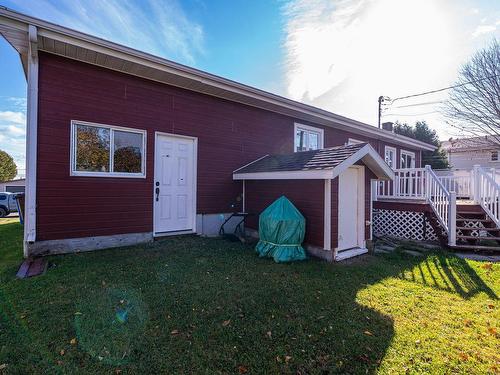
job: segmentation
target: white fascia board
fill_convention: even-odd
[[[243,173],[233,173],[233,180],[277,180],[300,179],[332,179],[332,169],[327,169],[323,170],[315,170],[293,171],[271,172]]]
[[[333,178],[338,176],[348,168],[353,165],[358,161],[368,157],[372,159],[374,163],[370,166],[367,166],[373,171],[373,169],[379,169],[374,173],[378,172],[377,177],[381,179],[394,179],[394,172],[373,148],[371,145],[367,144],[355,153],[335,167],[333,171]]]
[[[39,28],[39,35],[119,58],[197,81],[207,85],[267,102],[280,107],[300,112],[332,123],[329,127],[343,126],[359,134],[371,135],[375,138],[406,145],[415,148],[432,151],[436,149],[435,146],[403,136],[351,119],[302,103],[274,94],[192,68],[143,52],[83,33],[0,7],[0,15],[2,22],[4,18],[35,25]]]

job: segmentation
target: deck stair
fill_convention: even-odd
[[[446,232],[439,223],[435,215],[431,213],[427,216],[430,223],[438,237],[442,245],[450,247],[451,249],[496,252],[500,252],[500,229],[486,213],[480,205],[468,203],[462,204],[458,199],[456,214],[456,244],[450,246],[448,242],[448,237]]]
[[[486,169],[476,165],[471,171],[455,175],[448,172],[444,175],[438,175],[431,167],[403,169],[394,170],[395,176],[394,180],[381,182],[375,190],[375,200],[379,199],[407,201],[409,203],[418,201],[426,203],[430,209],[425,214],[442,245],[450,248],[493,251],[500,253],[500,177],[495,169]]]

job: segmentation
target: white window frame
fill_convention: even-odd
[[[388,151],[392,151],[393,152],[393,156],[391,160],[392,163],[391,168],[393,169],[397,169],[397,150],[395,147],[389,146],[385,146],[384,153],[384,160],[388,165],[387,160],[387,153]]]
[[[98,177],[105,177],[109,178],[113,177],[126,178],[146,178],[146,157],[147,131],[139,129],[96,123],[77,120],[71,120],[70,160],[70,175],[73,176]],[[76,170],[76,129],[78,125],[89,126],[110,129],[110,150],[109,171],[105,172],[85,171],[80,171]],[[112,172],[114,159],[113,157],[114,153],[114,130],[119,131],[133,133],[142,135],[143,142],[142,149],[141,173]]]
[[[500,157],[499,153],[500,154],[497,150],[494,150],[490,152],[490,161],[492,162],[496,162],[500,161]],[[496,155],[495,159],[494,156],[494,155]]]
[[[297,130],[302,130],[306,132],[314,132],[319,134],[319,136],[318,149],[322,149],[324,146],[324,130],[320,128],[318,128],[311,126],[298,123],[294,123],[294,131],[293,135],[294,145],[294,152],[303,152],[302,150],[300,151],[297,150],[296,136]],[[308,148],[308,144],[306,147]],[[309,138],[308,136],[307,139]]]
[[[410,167],[404,168],[407,169],[415,168],[416,163],[415,152],[413,152],[405,150],[401,150],[400,161],[401,164],[400,167],[402,170],[402,161],[403,155],[410,156],[412,157],[412,164]]]
[[[347,144],[348,145],[354,145],[363,143],[367,143],[367,142],[360,140],[352,138],[349,138]]]

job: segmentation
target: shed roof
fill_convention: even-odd
[[[323,179],[334,178],[350,166],[360,161],[373,171],[376,176],[381,179],[393,179],[393,171],[374,149],[367,143],[339,146],[311,151],[299,152],[288,154],[267,155],[248,164],[238,169],[233,172],[233,178],[237,180],[256,179]]]
[[[366,143],[344,146],[339,146],[311,151],[299,152],[288,154],[268,155],[249,164],[235,171],[235,173],[277,172],[278,171],[296,171],[315,170],[332,169],[364,147]]]

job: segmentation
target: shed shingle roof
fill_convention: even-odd
[[[367,145],[366,143],[351,145],[339,146],[317,150],[300,152],[296,152],[291,154],[286,154],[268,155],[254,162],[235,171],[235,173],[241,174],[248,173],[273,172],[295,171],[318,170],[333,169],[345,160]]]

